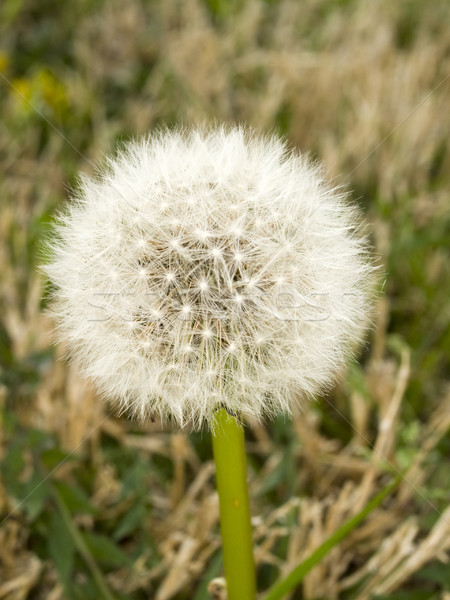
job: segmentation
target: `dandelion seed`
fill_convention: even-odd
[[[199,239],[200,239],[203,241],[205,241],[210,235],[208,231],[197,229],[196,232],[195,232]]]
[[[172,248],[177,250],[181,248],[181,245],[180,240],[176,239],[174,239],[170,241],[170,245]]]
[[[238,224],[232,224],[230,228],[230,233],[236,237],[238,237],[242,236],[243,232],[243,228]]]
[[[192,310],[190,306],[186,305],[185,304],[182,308],[182,311],[181,311],[183,315],[188,315],[191,311]]]

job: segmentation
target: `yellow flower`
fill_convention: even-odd
[[[6,71],[9,65],[9,57],[7,53],[3,51],[0,51],[0,73]]]
[[[10,95],[19,108],[19,110],[23,110],[25,113],[29,113],[32,109],[29,103],[32,97],[32,82],[28,78],[21,77],[12,80],[12,87],[10,90]]]
[[[67,97],[64,85],[48,70],[42,70],[35,76],[35,84],[45,102],[56,112],[58,113],[66,108],[68,103],[67,101]]]

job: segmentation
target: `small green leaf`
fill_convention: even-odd
[[[116,568],[130,565],[131,561],[113,541],[109,538],[107,536],[90,532],[81,532],[87,547],[95,560],[103,566],[108,568]]]
[[[90,502],[89,498],[82,489],[61,481],[54,483],[64,504],[71,515],[82,513],[83,514],[94,514],[98,511]]]
[[[23,485],[22,492],[21,506],[23,511],[27,516],[30,521],[34,521],[41,513],[51,493],[51,491],[47,480],[38,472],[34,472],[28,481]]]
[[[70,576],[73,568],[75,552],[75,546],[71,535],[66,525],[62,516],[57,512],[53,512],[50,519],[48,543],[48,548],[49,554],[53,561],[58,571],[62,583],[66,588],[70,581]]]
[[[4,459],[1,464],[2,466],[2,475],[7,488],[11,487],[13,490],[16,486],[17,480],[25,464],[23,456],[23,447],[16,441],[11,444],[11,445]]]
[[[96,586],[101,593],[101,597],[105,600],[114,600],[114,596],[110,591],[104,579],[102,572],[97,565],[95,558],[92,554],[87,543],[88,534],[83,535],[72,518],[61,497],[57,488],[53,487],[52,491],[56,502],[60,512],[61,517],[63,518],[68,531],[72,537],[73,542],[79,552],[83,558],[96,584]],[[83,597],[87,597],[85,594]]]
[[[41,454],[41,459],[43,463],[48,470],[51,470],[70,459],[74,460],[75,458],[67,452],[55,447],[45,451]]]
[[[417,578],[436,584],[443,586],[446,590],[450,590],[450,570],[448,565],[441,562],[436,561],[424,567],[415,574]]]
[[[145,518],[146,514],[145,508],[143,504],[139,503],[135,503],[125,514],[115,531],[113,536],[115,540],[119,540],[123,538],[142,526],[142,523]]]

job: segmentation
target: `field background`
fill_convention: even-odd
[[[37,270],[54,212],[64,207],[78,172],[88,173],[119,141],[161,125],[210,121],[245,122],[263,131],[279,131],[295,146],[324,162],[329,178],[346,184],[366,215],[384,281],[372,331],[357,363],[352,365],[332,394],[310,405],[301,416],[247,429],[247,436],[259,587],[262,591],[305,557],[389,481],[392,467],[406,475],[399,488],[309,574],[291,599],[412,600],[450,598],[450,388],[444,374],[449,367],[449,231],[450,37],[448,0],[394,0],[251,0],[231,3],[218,0],[80,0],[76,2],[1,0],[0,15],[0,600],[79,600],[104,598],[98,587],[102,579],[116,599],[207,600],[207,582],[222,573],[217,501],[209,435],[164,430],[156,423],[140,427],[109,412],[91,388],[62,360],[64,348],[51,346],[51,325],[45,316],[45,282]]]

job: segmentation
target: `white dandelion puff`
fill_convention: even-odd
[[[350,205],[344,193],[326,183],[319,167],[275,137],[261,137],[243,127],[164,131],[129,143],[96,178],[84,177],[66,212],[57,220],[55,237],[50,246],[51,258],[45,269],[54,287],[53,312],[60,338],[67,341],[71,356],[105,396],[141,418],[157,416],[196,428],[213,423],[215,410],[221,406],[233,413],[260,419],[294,411],[303,400],[329,388],[363,335],[371,302],[373,269],[356,208]]]

